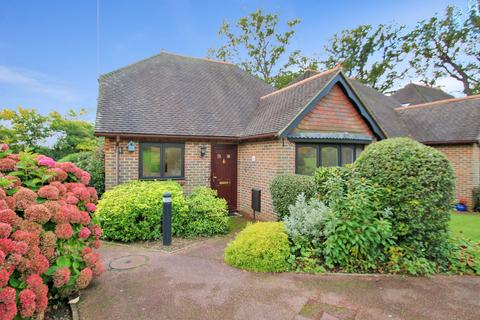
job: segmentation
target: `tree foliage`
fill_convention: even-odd
[[[294,28],[301,20],[295,19],[286,22],[286,31],[280,31],[279,18],[277,14],[264,13],[260,8],[258,10],[246,16],[239,19],[233,26],[225,20],[218,33],[226,38],[226,42],[217,49],[209,49],[209,55],[223,61],[232,60],[242,68],[248,72],[259,77],[266,82],[271,84],[275,84],[275,73],[281,73],[282,68],[279,64],[286,53],[287,47],[290,43],[291,39],[295,33]]]
[[[349,77],[354,77],[360,81],[369,85],[382,92],[389,92],[395,84],[396,80],[402,79],[406,74],[406,70],[399,70],[398,65],[400,61],[404,58],[404,53],[402,50],[402,33],[405,27],[381,24],[375,27],[370,25],[361,25],[353,29],[347,29],[335,34],[325,48],[327,58],[321,62],[327,68],[332,68],[341,62],[343,70]]]
[[[404,51],[414,54],[410,64],[425,83],[433,85],[442,77],[451,77],[461,82],[463,86],[463,92],[467,95],[480,94],[480,18],[477,10],[473,8],[465,13],[456,8],[448,6],[443,16],[437,15],[427,20],[420,21],[404,39]]]

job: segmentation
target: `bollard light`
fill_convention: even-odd
[[[162,233],[163,245],[167,246],[171,245],[172,238],[171,225],[171,207],[172,203],[171,194],[170,192],[165,192],[163,195],[163,202],[162,223]]]

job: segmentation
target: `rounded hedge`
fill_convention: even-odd
[[[227,264],[244,270],[260,272],[278,272],[287,271],[290,267],[288,260],[290,254],[290,250],[288,238],[283,222],[260,222],[248,225],[245,229],[241,231],[233,241],[229,243],[225,251],[224,259]]]
[[[450,218],[450,212],[454,199],[455,177],[449,161],[443,154],[433,148],[424,145],[408,138],[394,138],[374,143],[365,150],[355,162],[354,169],[360,176],[368,179],[383,188],[380,201],[383,207],[392,210],[390,218],[397,244],[415,255],[436,261],[440,263],[445,262],[448,254],[448,222]]]
[[[283,220],[284,217],[288,216],[289,212],[289,206],[295,204],[298,195],[304,193],[307,201],[315,195],[315,185],[313,177],[304,175],[292,174],[283,174],[275,177],[270,186],[270,191],[272,199],[272,204],[279,219]]]
[[[180,217],[188,212],[188,207],[184,197],[182,188],[178,183],[171,181],[133,181],[117,186],[109,191],[105,192],[99,203],[96,213],[103,229],[105,238],[127,242],[137,240],[151,240],[160,238],[161,234],[162,200],[164,192],[171,192],[172,196],[172,234],[176,232],[180,225]]]

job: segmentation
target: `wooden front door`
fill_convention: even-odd
[[[219,144],[217,145],[212,145],[211,166],[211,185],[213,189],[217,190],[218,196],[227,200],[228,206],[230,211],[233,211],[237,209],[237,145]]]

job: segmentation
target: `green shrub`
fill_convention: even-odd
[[[379,198],[381,190],[373,186],[365,179],[349,179],[345,189],[345,181],[340,176],[334,176],[328,182],[331,187],[328,201],[333,214],[326,217],[324,232],[326,238],[323,248],[323,257],[328,268],[337,268],[349,272],[362,271],[377,271],[386,261],[385,249],[393,245],[392,229],[391,224],[387,219],[389,212],[385,210],[379,210]]]
[[[235,267],[246,270],[260,272],[278,272],[287,271],[290,265],[288,261],[290,253],[289,241],[283,222],[259,222],[249,225],[240,232],[234,240],[226,246],[224,258],[226,263]]]
[[[386,271],[390,273],[397,274],[408,274],[414,276],[421,276],[430,275],[435,273],[437,268],[436,263],[427,259],[423,257],[418,257],[414,254],[409,253],[404,251],[401,247],[395,246],[391,246],[388,251],[389,251],[389,260],[386,266]]]
[[[339,181],[343,181],[343,188],[346,188],[346,184],[347,182],[353,174],[352,165],[346,165],[342,167],[319,167],[315,172],[314,178],[315,186],[316,193],[319,200],[324,202],[328,201],[329,197],[329,192],[333,187],[329,185],[332,182],[338,185]],[[331,179],[335,177],[337,179]]]
[[[164,192],[171,192],[172,196],[172,233],[177,235],[177,230],[181,230],[181,217],[188,212],[188,207],[183,194],[182,188],[178,183],[171,181],[133,181],[118,186],[109,191],[105,192],[99,203],[97,211],[97,215],[104,231],[104,237],[108,239],[117,240],[127,242],[137,240],[151,240],[160,238],[161,234],[162,200]]]
[[[354,169],[360,176],[368,179],[383,188],[380,199],[383,208],[390,208],[392,214],[389,219],[391,222],[397,245],[414,254],[445,265],[447,261],[448,251],[448,222],[450,218],[450,212],[454,199],[455,177],[451,165],[444,155],[432,148],[407,138],[395,138],[373,143],[363,152],[354,164]]]
[[[270,186],[270,190],[273,206],[279,219],[283,220],[288,214],[289,206],[294,204],[299,194],[304,193],[307,200],[314,196],[315,192],[315,186],[313,177],[303,175],[289,174],[282,175],[279,175],[274,178]]]
[[[480,187],[474,187],[472,192],[473,204],[473,211],[475,211],[480,212]]]
[[[93,151],[86,151],[75,153],[70,154],[62,158],[57,162],[71,162],[75,164],[80,168],[88,172],[91,176],[91,184],[97,191],[100,196],[102,195],[105,189],[105,184],[104,179],[105,175],[104,166],[104,155],[102,145],[100,145]]]
[[[211,236],[217,234],[224,234],[228,232],[229,228],[228,209],[226,200],[222,198],[218,198],[216,190],[213,190],[207,187],[197,187],[186,199],[189,210],[188,214],[182,214],[176,234],[188,237],[203,236]]]
[[[331,214],[331,210],[315,198],[310,199],[307,203],[307,201],[304,194],[300,194],[295,204],[289,207],[290,214],[284,220],[286,231],[291,241],[302,248],[308,248],[319,249],[323,243],[324,238],[323,229],[325,222],[326,216]]]
[[[450,251],[449,260],[449,267],[448,269],[452,272],[459,274],[463,274],[480,275],[480,243],[474,243],[473,241],[461,238],[463,239],[452,239],[451,242],[452,247]]]

